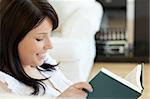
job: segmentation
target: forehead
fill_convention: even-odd
[[[35,28],[34,28],[27,34],[36,35],[34,34],[45,33],[50,33],[52,30],[52,23],[50,19],[46,17],[47,18],[44,18],[42,22],[39,24],[41,25],[39,25]]]

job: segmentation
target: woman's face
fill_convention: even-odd
[[[27,34],[23,39],[23,40],[19,42],[18,49],[19,57],[22,65],[25,66],[38,66],[43,64],[44,60],[45,57],[47,52],[48,52],[48,50],[52,48],[51,39],[50,41],[50,36],[52,29],[52,22],[46,17],[41,24],[37,27],[33,29],[29,32]]]

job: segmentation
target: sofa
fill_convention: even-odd
[[[97,31],[99,30],[101,21],[103,14],[103,9],[101,5],[97,2],[94,0],[48,0],[52,6],[53,6],[57,13],[59,18],[59,24],[58,28],[54,31],[52,33],[51,38],[53,46],[53,47],[54,48],[49,51],[50,56],[57,60],[57,61],[61,63],[59,64],[60,68],[63,72],[67,78],[73,82],[76,82],[87,81],[89,75],[93,66],[96,51],[95,46],[95,40],[94,38]]]

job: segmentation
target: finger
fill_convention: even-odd
[[[82,97],[86,98],[88,95],[86,92],[82,91],[80,93]]]
[[[78,98],[75,99],[79,99],[79,97],[81,98],[82,96],[82,99],[87,97],[89,95],[87,93],[81,90],[76,93],[76,97],[78,97]]]
[[[72,86],[78,89],[82,90],[83,88],[90,92],[94,91],[93,90],[92,86],[88,83],[86,82],[82,82],[75,84]]]

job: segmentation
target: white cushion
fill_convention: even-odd
[[[60,61],[75,61],[79,60],[82,54],[82,52],[81,54],[83,48],[81,47],[84,45],[82,45],[80,40],[68,38],[66,39],[67,38],[53,37],[52,36],[51,41],[52,39],[53,49],[50,50],[50,53],[52,57]]]
[[[82,7],[86,6],[85,7],[89,6],[90,7],[93,3],[95,0],[48,0],[52,6],[53,6],[57,13],[59,17],[59,25],[57,29],[55,30],[60,32],[62,28],[62,27],[65,22],[76,10],[77,9],[81,7]]]
[[[96,51],[95,50],[95,43],[94,36],[100,26],[103,10],[101,5],[95,2],[97,1],[94,0],[49,0],[49,1],[56,11],[58,15],[59,19],[59,28],[54,31],[52,39],[53,48],[54,49],[50,50],[50,54],[55,60],[60,61],[60,65],[59,65],[66,76],[67,77],[74,82],[78,82],[87,80],[89,74],[92,68]]]

